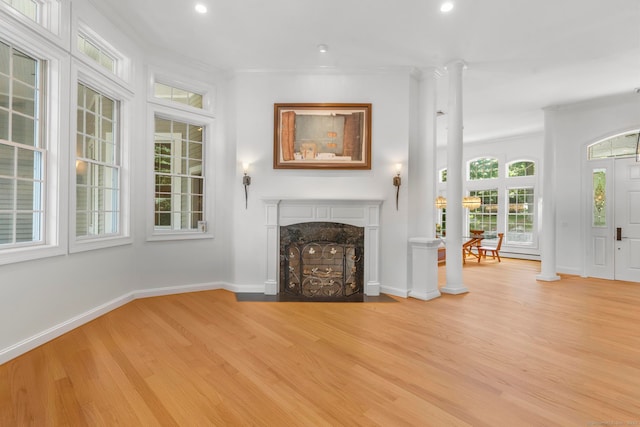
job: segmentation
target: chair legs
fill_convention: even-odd
[[[497,258],[498,262],[502,262],[501,261],[498,250],[490,249],[479,249],[478,262],[479,263],[482,257],[483,259],[483,256],[486,260],[487,252],[491,252],[491,255],[493,259]]]

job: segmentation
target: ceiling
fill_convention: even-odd
[[[434,67],[442,68],[453,59],[460,58],[468,64],[464,74],[464,138],[467,143],[543,130],[543,107],[616,94],[631,93],[640,85],[640,0],[454,0],[455,9],[447,15],[439,12],[440,0],[225,0],[201,0],[208,8],[208,14],[200,15],[194,11],[195,0],[92,0],[98,8],[152,49],[224,71],[253,70],[407,70]],[[447,104],[446,94],[447,78],[439,79],[438,107],[446,112]],[[317,51],[318,44],[327,44],[330,50],[323,55]]]

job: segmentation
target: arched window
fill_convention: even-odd
[[[507,177],[516,177],[531,176],[535,175],[535,163],[532,161],[524,160],[511,162],[507,166]]]
[[[588,160],[605,158],[618,157],[640,156],[640,149],[639,144],[640,134],[637,130],[629,133],[619,135],[594,143],[588,147]]]
[[[468,167],[468,180],[476,180],[493,179],[498,178],[499,170],[498,172],[499,163],[496,158],[480,158],[469,162]]]

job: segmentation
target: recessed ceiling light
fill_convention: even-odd
[[[201,14],[205,14],[207,12],[207,8],[206,5],[199,3],[195,5],[195,11]]]
[[[454,5],[453,2],[449,1],[445,1],[441,6],[440,9],[441,12],[445,13],[449,12],[453,9]]]
[[[327,53],[328,51],[328,46],[325,44],[321,44],[317,46],[320,53]]]

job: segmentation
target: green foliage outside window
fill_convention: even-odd
[[[469,210],[469,230],[482,230],[486,232],[497,232],[498,208],[498,189],[489,189],[491,190],[470,191],[469,195],[481,198],[481,206],[475,209]]]
[[[511,177],[532,176],[535,175],[535,163],[530,161],[517,161],[519,162],[514,162],[508,165],[508,176]]]
[[[478,180],[491,179],[498,178],[498,160],[494,158],[482,158],[469,162],[469,180]]]

